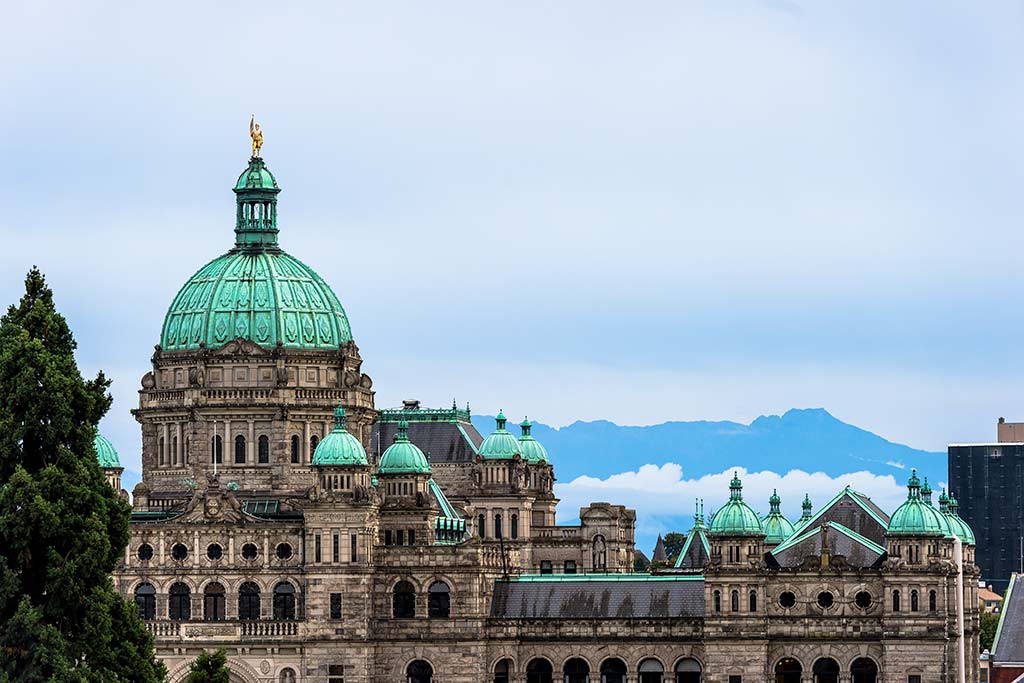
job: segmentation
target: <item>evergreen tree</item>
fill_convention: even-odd
[[[665,550],[668,557],[668,565],[673,567],[685,543],[686,535],[676,532],[668,532],[663,538]]]
[[[980,614],[980,622],[979,647],[981,651],[987,650],[991,651],[993,644],[1000,616],[998,613],[990,613],[983,611]]]
[[[226,664],[226,655],[224,649],[220,649],[211,655],[207,652],[201,653],[193,663],[185,683],[229,683],[230,671]]]
[[[165,668],[155,659],[152,640],[134,607],[116,592],[110,575],[128,543],[130,508],[105,481],[93,445],[97,423],[110,406],[109,382],[101,372],[95,379],[83,380],[74,358],[75,342],[65,319],[55,311],[52,293],[35,267],[27,275],[25,296],[0,319],[0,682],[155,683],[164,680]]]

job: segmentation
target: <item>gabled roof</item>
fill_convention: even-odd
[[[1005,596],[993,645],[991,659],[994,666],[1010,664],[1024,664],[1024,587],[1017,587],[1016,582],[1023,575],[1014,573],[1011,577],[1009,585]]]
[[[886,552],[884,547],[837,522],[830,521],[813,528],[807,528],[769,552],[771,556],[781,567],[792,567],[801,565],[807,557],[820,555],[823,545],[827,544],[830,555],[842,555],[850,565],[864,568],[876,565]]]
[[[674,568],[702,570],[707,564],[710,554],[710,547],[705,528],[701,525],[696,525],[687,536]]]
[[[889,524],[889,516],[867,496],[847,486],[822,507],[802,526],[798,529],[795,538],[825,522],[837,522],[846,528],[854,531],[878,544],[884,543],[884,535]]]

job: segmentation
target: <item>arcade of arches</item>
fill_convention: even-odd
[[[830,657],[823,657],[814,661],[811,672],[812,676],[811,680],[815,683],[841,683],[841,665],[834,659]],[[796,659],[789,656],[778,661],[774,667],[775,683],[803,683],[803,665]],[[850,666],[850,680],[854,683],[877,683],[879,671],[877,666],[871,658],[861,657],[854,660]]]

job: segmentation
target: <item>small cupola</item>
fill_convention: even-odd
[[[412,474],[430,474],[431,468],[428,460],[420,448],[411,442],[408,437],[409,426],[407,421],[403,419],[398,424],[397,431],[394,442],[386,449],[381,457],[379,468],[379,475]]]
[[[528,419],[524,419],[520,426],[522,434],[518,440],[520,453],[527,462],[534,463],[546,463],[549,461],[547,452],[544,446],[531,435],[532,424]]]
[[[367,466],[368,462],[365,450],[360,440],[346,430],[346,412],[343,406],[339,404],[334,411],[334,428],[318,445],[313,455],[312,464],[319,467],[332,466]]]
[[[277,248],[277,199],[280,189],[274,177],[259,154],[262,143],[262,133],[259,129],[259,125],[253,121],[250,125],[250,132],[253,137],[253,154],[246,169],[241,173],[234,188],[236,196],[236,249],[254,249]],[[259,145],[256,144],[258,135]]]
[[[496,430],[486,437],[480,447],[479,453],[484,459],[503,460],[510,460],[521,454],[519,441],[506,429],[507,419],[500,410],[496,420]]]
[[[791,536],[795,531],[794,525],[782,515],[780,507],[781,505],[781,500],[777,493],[775,489],[769,499],[770,511],[761,522],[766,536],[765,541],[766,545],[774,547],[780,544]]]

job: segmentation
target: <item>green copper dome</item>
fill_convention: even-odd
[[[773,493],[769,500],[770,508],[769,514],[765,516],[762,522],[762,527],[766,537],[765,542],[774,545],[778,545],[790,537],[795,531],[794,525],[782,515],[780,508],[781,500],[777,494],[777,490],[773,490]]]
[[[959,538],[963,544],[976,545],[976,540],[973,531],[966,521],[961,518],[958,513],[959,505],[958,501],[955,497],[950,496],[944,501],[946,497],[945,490],[940,497],[940,511],[945,517],[953,534]]]
[[[358,438],[348,432],[346,428],[346,414],[344,408],[340,405],[335,409],[334,416],[335,425],[332,432],[323,438],[317,446],[313,454],[312,464],[319,466],[368,465],[366,454],[364,449]]]
[[[523,458],[529,462],[534,463],[547,463],[549,460],[545,447],[530,434],[532,425],[527,418],[520,425],[522,432],[522,436],[518,439],[520,452]]]
[[[521,454],[520,443],[506,428],[507,419],[500,410],[496,420],[496,430],[486,437],[479,449],[479,454],[486,459],[511,459],[517,454]]]
[[[908,482],[908,499],[898,507],[891,517],[887,532],[891,536],[946,536],[949,532],[949,526],[942,517],[941,513],[926,503],[921,497],[921,485],[915,470],[913,470]]]
[[[97,431],[94,440],[94,446],[96,453],[98,462],[101,468],[121,468],[118,455],[111,442]]]
[[[236,186],[237,204],[235,248],[205,265],[186,282],[172,302],[163,322],[160,345],[164,351],[180,351],[219,347],[236,338],[246,339],[265,347],[283,346],[287,348],[335,350],[352,340],[350,325],[340,301],[324,280],[312,269],[280,249],[277,244],[276,194],[280,190],[260,158],[253,158]]]
[[[808,524],[812,517],[813,505],[809,498],[809,495],[805,493],[805,497],[801,505],[802,507],[802,514],[801,516],[794,525],[794,531],[798,531]]]
[[[395,440],[384,452],[379,463],[379,474],[430,474],[431,468],[428,460],[420,448],[408,440],[408,422],[403,420],[399,422]]]
[[[709,530],[712,535],[729,536],[763,536],[764,532],[761,520],[755,511],[742,501],[742,484],[736,473],[730,483],[730,500],[714,514]]]

